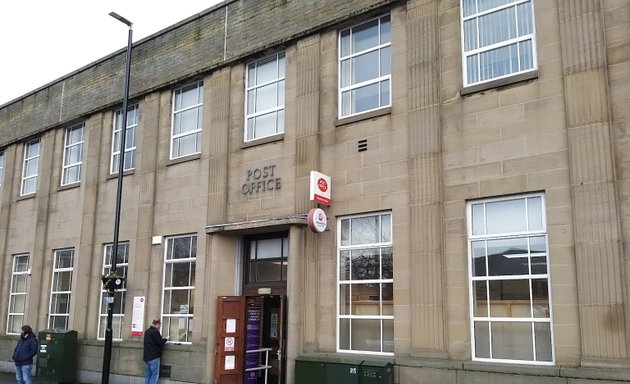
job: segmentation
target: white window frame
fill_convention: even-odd
[[[468,253],[468,259],[470,327],[472,357],[474,361],[540,365],[551,366],[555,364],[555,350],[552,307],[552,297],[550,277],[549,248],[548,244],[545,203],[545,197],[543,193],[528,194],[476,200],[467,202],[467,227],[468,239],[467,243]],[[528,274],[515,274],[489,275],[488,270],[488,262],[486,258],[486,276],[475,276],[473,262],[473,242],[511,239],[516,238],[527,238],[528,243],[532,238],[545,236],[545,242],[546,274],[532,274],[530,265]],[[473,235],[473,206],[483,204],[483,209],[486,213],[486,204],[514,200],[525,200],[527,226],[529,227],[527,198],[540,198],[541,204],[541,211],[542,229],[530,229],[512,232]],[[516,281],[519,280],[529,280],[530,312],[530,317],[500,317],[491,315],[490,297],[486,296],[486,316],[475,316],[475,308],[477,304],[475,294],[474,282],[483,282],[487,284],[492,281]],[[530,323],[532,327],[532,344],[534,360],[528,360],[493,358],[492,343],[492,323]],[[536,341],[534,327],[538,323],[549,324],[550,332],[551,361],[536,361]],[[548,294],[548,317],[535,317],[532,284],[532,280],[541,280],[546,278]],[[487,322],[489,326],[488,332],[489,338],[489,351],[490,357],[478,357],[476,347],[475,322]],[[525,257],[533,257],[529,252]],[[484,221],[484,229],[488,223]],[[543,257],[538,253],[535,257]],[[522,255],[512,257],[523,257]]]
[[[473,85],[486,83],[500,79],[511,77],[519,74],[536,71],[538,68],[536,37],[536,28],[534,10],[534,0],[505,0],[506,4],[500,5],[490,9],[473,13],[465,17],[465,9],[464,2],[469,1],[474,1],[476,5],[476,0],[460,0],[460,24],[462,59],[462,74],[464,87]],[[532,33],[505,40],[489,45],[480,48],[477,40],[477,47],[466,52],[466,45],[465,22],[471,20],[477,20],[481,17],[500,11],[511,8],[519,9],[516,6],[530,2],[531,10]],[[531,54],[532,62],[532,68],[521,69],[520,60],[520,55],[517,55],[519,70],[504,75],[496,76],[481,80],[481,65],[480,60],[477,60],[477,81],[470,81],[468,77],[468,57],[477,55],[494,50],[498,48],[507,47],[516,44],[517,49],[519,49],[519,44],[527,41],[531,41],[532,50]],[[516,28],[518,28],[518,19],[517,12],[515,12],[516,22]]]
[[[64,134],[64,141],[63,164],[61,180],[61,185],[63,186],[78,183],[81,181],[82,164],[85,127],[83,123],[70,127],[66,128]],[[79,153],[79,157],[78,161],[72,162],[68,152],[75,150],[78,149]],[[80,131],[80,140],[73,142],[69,142],[74,131]],[[77,168],[78,172],[75,179],[69,179],[70,175],[69,170]]]
[[[274,55],[263,58],[250,63],[246,66],[245,97],[245,119],[244,140],[245,142],[257,140],[262,138],[284,133],[285,90],[285,81],[286,59],[284,51]],[[257,89],[268,86],[277,84],[276,98],[274,107],[258,111],[256,111],[257,93]],[[275,133],[260,136],[256,134],[256,118],[261,116],[275,114],[276,120]],[[258,84],[257,82],[259,64],[268,64],[275,61],[277,78]],[[251,138],[249,128],[250,122],[253,124]],[[254,79],[251,78],[250,69],[254,74]],[[249,86],[251,80],[254,84]],[[252,108],[249,107],[252,102]]]
[[[17,281],[18,278],[24,278],[26,281],[30,273],[30,253],[24,253],[22,254],[17,254],[13,256],[11,284],[9,298],[7,322],[7,328],[6,330],[7,334],[20,334],[21,332],[20,328],[24,321],[28,289],[28,281],[24,282],[24,291],[16,291]],[[17,296],[23,296],[24,303],[24,307],[22,312],[11,311]],[[12,318],[20,319],[22,320],[17,322],[21,326],[15,330],[11,330]],[[26,270],[22,269],[18,270],[21,264],[18,263],[18,259],[22,259],[26,257]]]
[[[135,168],[136,144],[139,115],[139,108],[138,104],[128,106],[127,116],[126,135],[123,166],[123,171],[131,170]],[[110,174],[114,174],[118,173],[119,158],[121,141],[122,125],[121,121],[123,113],[122,108],[114,112],[112,132],[112,147],[110,161]],[[129,164],[127,167],[127,159],[129,159]],[[119,138],[118,143],[116,139],[117,135]]]
[[[385,108],[390,107],[392,102],[391,65],[392,65],[391,54],[391,16],[387,14],[366,21],[340,31],[339,30],[338,37],[338,116],[340,119],[354,116]],[[390,69],[389,74],[381,74],[381,56],[379,53],[378,72],[378,76],[368,80],[352,84],[352,68],[351,64],[348,73],[350,77],[350,85],[343,87],[343,62],[376,51],[380,52],[388,48],[390,52],[389,61]],[[351,109],[344,115],[343,100],[343,94],[350,92],[349,99],[350,107],[352,104],[352,91],[373,84],[379,85],[378,98],[380,103],[377,107],[367,110],[352,113]],[[376,45],[358,52],[353,53],[352,42],[352,37],[353,31],[357,28],[374,21],[378,19],[377,32],[379,43]],[[384,19],[388,19],[390,29],[389,33],[390,39],[386,42],[381,42],[381,26]],[[342,34],[349,31],[349,49],[350,53],[344,56],[342,52]],[[389,97],[387,103],[381,105],[381,84],[388,82],[388,91]]]
[[[20,196],[24,196],[36,193],[37,187],[38,167],[39,163],[39,159],[41,151],[41,139],[37,138],[28,142],[24,144],[24,153],[21,186],[20,192]],[[32,190],[25,190],[26,182],[34,179]],[[35,146],[37,144],[37,153],[29,157],[29,150]],[[29,164],[34,164],[34,174],[28,174]]]
[[[195,283],[193,277],[189,276],[193,284],[188,286],[167,287],[166,281],[167,277],[167,270],[170,265],[186,263],[190,265],[189,272],[195,270],[196,277],[196,252],[198,239],[196,234],[185,235],[171,236],[166,238],[164,254],[164,263],[162,285],[161,315],[163,327],[162,328],[162,334],[169,337],[171,342],[178,342],[184,344],[191,344],[194,313],[190,313],[190,308],[192,305],[194,310],[194,302],[189,302],[188,313],[169,313],[165,313],[165,298],[167,293],[178,290],[185,290],[189,291],[189,300],[194,298]],[[190,242],[189,257],[173,259],[172,254],[175,239],[190,238]],[[183,341],[170,335],[171,329],[170,325],[174,318],[180,321],[186,321],[186,326],[187,332]],[[194,245],[194,256],[190,256],[193,254],[193,243]]]
[[[0,152],[0,185],[1,187],[3,183],[4,171],[4,161],[5,157],[4,156],[4,152]]]
[[[49,329],[55,328],[52,321],[54,317],[65,317],[65,328],[61,329],[68,329],[72,296],[72,290],[73,268],[75,256],[74,248],[67,248],[63,249],[54,250],[53,266],[51,284],[51,290],[47,323]],[[53,306],[55,298],[64,296],[62,295],[67,295],[67,312],[53,312]],[[69,282],[69,290],[62,290],[56,289],[58,284],[59,275],[63,273],[69,273],[70,277]],[[62,252],[71,252],[71,258],[72,266],[68,267],[59,267],[59,258]]]
[[[172,160],[196,154],[201,153],[203,120],[203,103],[204,85],[202,80],[179,88],[173,91],[173,95],[172,104],[173,108],[172,113],[170,146],[170,159]],[[177,116],[194,109],[197,109],[197,129],[175,134]],[[192,152],[182,154],[180,149],[174,154],[175,143],[181,139],[191,135],[195,135],[196,150]],[[176,109],[178,95],[181,95],[184,90],[188,91],[192,91],[194,86],[197,94],[197,102],[196,104]]]
[[[392,269],[392,279],[385,279],[381,277],[380,279],[365,279],[353,280],[351,270],[349,271],[350,277],[349,281],[340,279],[341,269],[341,255],[343,251],[348,251],[366,249],[377,249],[380,251],[388,248],[392,249],[392,266],[393,264],[393,220],[391,211],[384,211],[374,213],[353,215],[338,217],[337,222],[337,254],[336,283],[337,287],[336,310],[336,348],[337,352],[362,354],[388,356],[394,356],[393,345],[391,347],[392,352],[387,352],[383,351],[384,340],[383,339],[383,320],[389,320],[394,321],[394,315],[383,315],[383,300],[378,300],[380,315],[359,315],[347,314],[343,315],[340,313],[341,299],[340,301],[342,285],[348,285],[352,290],[352,285],[365,284],[379,284],[382,296],[382,284],[391,284],[393,289],[394,278]],[[377,320],[381,322],[380,329],[381,336],[380,345],[380,351],[372,351],[353,349],[351,344],[349,349],[341,349],[341,319],[358,320]],[[342,222],[345,220],[350,220],[349,234],[351,235],[352,231],[352,219],[379,216],[380,229],[383,228],[382,216],[389,216],[389,241],[383,242],[342,245]],[[350,325],[349,343],[352,341],[352,325]],[[379,269],[381,273],[383,265],[379,260]],[[393,297],[392,299],[392,309],[393,307]]]
[[[119,242],[119,248],[116,266],[116,271],[118,275],[124,277],[122,288],[116,290],[115,295],[115,299],[119,306],[120,311],[116,313],[116,307],[112,314],[113,318],[112,325],[112,339],[119,341],[123,340],[123,326],[125,314],[127,277],[128,273],[129,257],[129,251],[130,247],[129,242]],[[109,296],[109,291],[104,288],[101,283],[100,307],[99,312],[97,340],[105,340],[105,329],[103,320],[107,321],[107,305],[104,299]],[[103,245],[103,260],[102,275],[105,276],[109,274],[112,266],[111,261],[113,257],[113,243]]]

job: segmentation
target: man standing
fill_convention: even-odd
[[[22,332],[13,353],[12,358],[14,360],[16,368],[16,379],[18,384],[32,384],[32,376],[33,358],[37,353],[37,339],[33,333],[32,328],[28,325],[23,325],[21,328]]]
[[[152,321],[152,325],[145,331],[144,338],[144,344],[143,359],[145,363],[145,384],[157,384],[159,376],[160,360],[162,349],[167,340],[168,339],[162,337],[160,333],[161,323],[162,322],[158,319]]]

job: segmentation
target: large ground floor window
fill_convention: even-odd
[[[394,351],[393,273],[392,221],[391,213],[379,213],[377,214],[343,217],[338,220],[338,301],[337,350],[341,352],[355,352],[391,355]]]
[[[124,278],[122,287],[114,292],[115,297],[112,318],[112,338],[115,340],[122,340],[123,336],[122,327],[125,313],[126,283],[129,255],[129,242],[120,242],[118,246],[116,261],[116,274]],[[107,304],[104,299],[108,296],[108,290],[101,286],[101,294],[98,337],[100,339],[105,339],[105,334],[107,323]],[[105,244],[104,249],[102,275],[105,276],[112,272],[113,248],[113,244]]]
[[[13,257],[13,263],[11,283],[9,298],[9,303],[7,329],[7,334],[20,334],[22,325],[25,324],[24,318],[25,318],[27,291],[27,281],[29,273],[29,254],[18,254]]]
[[[185,235],[167,238],[165,251],[163,288],[162,323],[162,334],[169,337],[170,341],[187,343],[191,342],[194,308],[194,298],[196,265],[197,235]]]
[[[554,362],[547,237],[544,202],[544,194],[531,194],[530,195],[475,201],[468,203],[468,238],[470,282],[471,329],[474,360],[545,364],[550,365]]]
[[[63,249],[54,251],[53,271],[52,278],[48,322],[48,329],[68,329],[69,324],[71,295],[71,290],[73,271],[74,249]]]

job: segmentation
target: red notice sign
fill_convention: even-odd
[[[323,174],[316,171],[311,171],[310,176],[310,200],[320,202],[326,205],[330,206],[332,201],[331,198],[331,178],[328,176]]]

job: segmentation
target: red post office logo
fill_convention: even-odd
[[[326,192],[328,188],[328,185],[325,179],[321,178],[319,178],[317,182],[318,189],[323,192]]]

